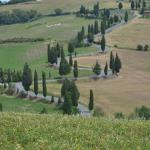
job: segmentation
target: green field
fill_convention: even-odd
[[[107,1],[109,0],[99,0],[95,1],[95,0],[63,0],[42,0],[39,2],[35,1],[35,2],[26,3],[22,3],[15,5],[11,5],[1,6],[0,12],[1,11],[16,9],[22,9],[27,10],[34,9],[38,11],[43,13],[44,14],[53,13],[56,8],[60,8],[64,11],[71,11],[71,12],[79,10],[80,6],[82,5],[86,6],[86,7],[91,9],[93,8],[93,4],[97,3],[95,2],[99,1],[101,9],[102,8],[111,8],[118,7],[118,5],[115,0]],[[129,8],[130,5],[128,0],[125,0],[124,7],[125,8]]]
[[[33,71],[34,71],[36,68],[40,76],[42,71],[45,71],[47,75],[47,79],[50,71],[52,76],[52,78],[57,77],[59,76],[58,71],[58,69],[47,67],[47,44],[42,42],[37,42],[39,43],[17,43],[1,44],[0,47],[0,67],[7,69],[10,68],[13,70],[14,69],[20,69],[22,70],[25,63],[27,61]],[[83,54],[87,53],[96,52],[96,48],[94,47],[89,47],[85,48],[80,48],[76,49],[78,55],[79,54]],[[79,72],[79,76],[87,75],[91,75],[93,73],[90,71],[82,70],[80,71]],[[65,45],[65,52],[67,56],[67,49]],[[71,72],[69,76],[73,76],[73,74]],[[6,59],[7,58],[9,59]]]
[[[0,35],[0,39],[8,39],[18,37],[35,38],[40,37],[47,39],[47,38],[51,38],[54,40],[63,41],[67,41],[76,36],[78,31],[80,31],[82,26],[88,27],[86,26],[89,24],[94,23],[94,20],[90,20],[82,18],[77,17],[74,15],[70,15],[68,16],[49,17],[45,17],[41,19],[31,22],[22,24],[6,25],[0,26],[0,30],[1,34]],[[48,27],[51,25],[59,24],[60,22],[60,25],[58,26]]]
[[[49,150],[47,149],[56,150],[93,150],[106,149],[117,150],[122,149],[124,150],[131,149],[148,150],[150,146],[150,142],[149,138],[150,132],[150,121],[142,121],[136,120],[132,121],[124,120],[116,120],[97,118],[85,118],[74,116],[50,115],[39,115],[27,114],[5,113],[0,113],[0,141],[1,141],[0,145],[1,149],[13,150],[17,149],[32,150]]]
[[[57,113],[59,112],[55,105],[46,104],[41,102],[37,102],[36,100],[33,101],[25,99],[21,99],[13,97],[7,96],[2,96],[1,94],[0,99],[0,103],[2,104],[3,108],[3,112],[12,112],[27,113],[40,113],[43,108],[46,108],[48,113]]]

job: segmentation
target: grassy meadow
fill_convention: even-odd
[[[54,12],[55,9],[60,8],[64,11],[71,11],[71,12],[79,10],[80,6],[82,5],[87,6],[87,8],[91,9],[93,8],[93,4],[99,1],[101,9],[102,8],[114,8],[118,7],[116,0],[110,0],[112,1],[104,0],[96,0],[98,1],[92,0],[61,0],[62,1],[58,0],[43,0],[39,1],[35,1],[27,3],[22,3],[15,5],[11,5],[1,6],[0,12],[1,11],[16,9],[21,9],[28,10],[33,9],[37,10],[42,13],[44,14],[48,14]],[[124,8],[129,8],[130,6],[129,1],[127,0],[125,0],[124,4]]]
[[[150,55],[150,51],[146,52],[137,51],[135,50],[131,50],[130,48],[134,49],[138,43],[149,44],[150,39],[149,38],[149,28],[148,24],[149,20],[143,19],[137,19],[132,21],[128,24],[115,30],[111,33],[107,35],[107,44],[109,43],[113,45],[117,42],[118,46],[122,46],[127,47],[122,49],[110,47],[114,54],[117,52],[120,57],[122,61],[123,67],[118,77],[114,79],[110,79],[106,80],[104,79],[93,81],[95,80],[85,80],[76,82],[79,89],[81,95],[80,98],[80,102],[88,106],[89,98],[89,90],[93,88],[95,100],[95,108],[98,107],[103,109],[108,116],[112,116],[116,112],[122,112],[127,115],[133,112],[135,108],[144,105],[150,107],[150,103],[149,99],[150,95],[149,88],[150,90],[150,60],[149,62]],[[88,66],[93,67],[93,64],[98,60],[103,69],[107,59],[109,63],[109,57],[110,53],[106,54],[101,54],[93,56],[86,56],[77,58],[78,64],[81,66]],[[51,83],[47,86],[49,87],[49,92],[55,95],[59,95],[61,85],[58,85],[58,83]],[[135,41],[134,43],[132,39],[134,37]],[[143,26],[145,27],[143,30]]]
[[[59,110],[56,108],[57,107],[51,104],[48,104],[40,102],[39,102],[36,100],[32,100],[22,99],[16,98],[12,96],[8,96],[2,95],[0,97],[0,103],[2,104],[3,108],[3,112],[8,112],[25,113],[31,113],[38,114],[43,110],[41,109],[46,108],[48,114],[49,113],[59,113]]]
[[[95,149],[93,150],[104,149],[113,149],[111,150],[122,149],[124,150],[129,149],[139,149],[148,150],[150,146],[149,134],[150,134],[150,121],[142,121],[136,120],[132,121],[126,120],[115,120],[99,118],[86,118],[75,116],[50,115],[38,115],[28,114],[6,113],[0,113],[0,141],[1,141],[0,145],[1,149],[13,150],[16,149],[24,149],[26,150],[31,149],[38,150],[42,149],[44,150],[48,149],[55,150],[59,149],[60,150],[68,149],[73,150],[79,149],[80,150],[88,150]]]

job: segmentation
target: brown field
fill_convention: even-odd
[[[136,107],[143,105],[150,107],[150,51],[146,52],[142,52],[134,50],[124,49],[119,49],[112,48],[112,51],[118,53],[122,61],[123,65],[121,72],[117,78],[113,79],[101,79],[96,81],[92,80],[77,81],[77,85],[81,94],[80,100],[83,104],[88,105],[89,99],[89,90],[93,88],[95,100],[95,107],[101,107],[106,113],[109,116],[113,115],[116,112],[122,112],[126,114],[132,113]],[[136,46],[136,42],[142,41],[146,43],[150,43],[150,29],[148,25],[150,22],[149,20],[137,19],[132,22],[118,29],[107,35],[107,41],[114,45],[117,40],[117,44],[123,45],[127,47],[132,47]],[[79,65],[84,66],[93,66],[93,65],[97,59],[103,67],[106,61],[109,61],[109,53],[105,55],[89,56],[81,57],[77,58]],[[60,90],[60,85],[56,84],[52,84],[48,87],[52,94],[54,92],[57,96]],[[123,36],[119,36],[119,32]],[[136,39],[133,42],[132,38]]]
[[[115,30],[106,36],[108,46],[109,45],[114,46],[115,44],[122,48],[127,48],[136,49],[137,45],[140,44],[146,44],[150,45],[150,19],[141,19],[138,18],[134,19],[128,24]]]
[[[1,11],[6,11],[14,9],[22,9],[27,10],[34,9],[43,13],[47,13],[45,14],[52,12],[57,8],[60,8],[64,10],[65,11],[74,11],[79,10],[79,9],[81,5],[82,4],[88,7],[88,8],[92,8],[93,6],[97,1],[93,0],[42,0],[39,2],[35,1],[35,2],[26,3],[22,3],[15,5],[11,5],[1,6],[0,12]],[[118,3],[117,5],[116,0],[98,0],[100,3],[100,7],[102,8],[106,7],[107,8],[113,8],[118,6]],[[127,0],[126,1],[124,4],[124,8],[128,8],[129,6],[129,4]]]

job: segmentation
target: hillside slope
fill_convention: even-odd
[[[83,118],[75,116],[75,117],[71,116],[71,117],[59,115],[40,115],[26,114],[4,113],[0,113],[0,149],[4,149],[11,150],[15,149],[38,150],[45,150],[49,149],[54,150],[78,150],[82,150],[111,149],[116,149],[114,150],[121,149],[139,149],[148,150],[150,147],[150,121],[137,121],[117,120],[94,118]]]

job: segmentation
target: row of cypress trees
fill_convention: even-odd
[[[119,57],[117,53],[116,54],[115,58],[112,51],[110,54],[110,58],[109,67],[107,61],[106,62],[104,69],[104,73],[107,78],[108,73],[108,69],[110,68],[112,72],[112,74],[116,74],[120,72],[120,70],[122,67],[121,59]],[[101,74],[101,70],[102,70],[100,65],[97,60],[96,63],[94,67],[93,66],[93,71],[96,75],[100,75]]]
[[[4,83],[17,82],[22,80],[22,71],[16,70],[18,71],[14,70],[13,71],[9,69],[5,69],[5,70],[1,68],[0,69],[0,83]]]

